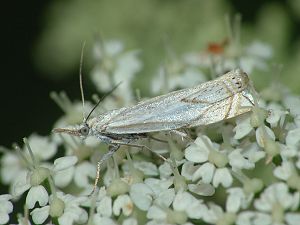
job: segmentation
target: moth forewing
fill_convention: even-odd
[[[99,116],[91,121],[90,125],[96,132],[120,134],[143,133],[172,130],[188,127],[192,127],[202,125],[206,125],[236,116],[251,109],[243,109],[242,105],[247,102],[243,93],[248,93],[249,83],[249,79],[246,73],[239,69],[228,72],[219,78],[199,85],[195,87],[179,90],[141,102],[136,105],[115,110],[109,112]]]

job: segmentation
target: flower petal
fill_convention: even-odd
[[[154,205],[150,207],[147,212],[147,218],[150,219],[161,220],[165,220],[167,216],[167,214],[164,210],[159,207],[155,205]]]
[[[113,209],[114,215],[119,216],[121,212],[122,211],[125,216],[129,216],[132,213],[133,209],[133,203],[128,195],[119,195],[114,202]]]
[[[9,220],[9,215],[5,213],[0,211],[0,224],[8,224]]]
[[[31,187],[26,197],[26,204],[30,210],[31,209],[34,208],[36,202],[39,202],[40,207],[41,206],[45,206],[48,202],[48,197],[49,199],[48,193],[45,188],[41,185],[36,186],[32,187]]]
[[[36,224],[40,224],[44,223],[44,221],[48,218],[49,214],[49,210],[50,206],[46,205],[48,206],[45,206],[41,208],[35,208],[30,214],[32,217],[33,222]]]
[[[215,166],[209,162],[206,163],[202,165],[197,169],[193,175],[193,177],[192,181],[195,181],[199,179],[200,178],[202,178],[203,183],[210,183],[212,180],[215,169]]]
[[[145,184],[141,183],[136,183],[131,186],[130,192],[130,196],[135,205],[140,209],[145,211],[148,210],[152,202],[152,195],[154,194],[150,188]]]
[[[66,157],[61,157],[55,160],[54,163],[53,171],[57,172],[58,171],[64,170],[71,167],[75,165],[78,160],[76,156],[64,156]]]
[[[13,189],[12,192],[13,196],[19,196],[23,194],[24,192],[30,188],[30,179],[28,171],[21,171],[14,181],[12,188]]]
[[[300,213],[286,213],[285,217],[285,221],[286,220],[288,225],[298,225],[300,220]]]
[[[256,138],[257,142],[260,147],[264,147],[265,140],[266,138],[270,138],[275,141],[275,136],[274,132],[269,128],[270,127],[264,126],[264,128],[262,127],[258,127],[256,131]],[[265,132],[266,130],[266,134]]]
[[[188,187],[189,191],[190,191],[198,195],[205,196],[212,196],[215,192],[215,188],[210,184],[202,183],[198,183],[200,184],[188,184]]]
[[[137,161],[139,162],[134,162],[134,166],[137,170],[138,169],[144,173],[145,175],[150,176],[157,176],[158,174],[158,170],[155,164],[154,164],[150,162],[142,161]]]
[[[97,210],[98,214],[104,217],[111,217],[112,213],[112,199],[108,196],[104,196],[100,202],[97,207]]]
[[[78,186],[83,188],[89,185],[89,178],[95,179],[96,175],[96,166],[89,162],[83,162],[81,163],[75,167],[74,176],[74,180],[75,182]]]
[[[73,167],[69,167],[69,168],[59,171],[54,174],[54,182],[57,187],[63,188],[70,184],[73,178],[73,176],[75,168]]]
[[[169,207],[173,201],[175,196],[175,191],[172,187],[171,189],[168,189],[161,192],[156,198],[154,202],[156,205],[164,207]]]
[[[236,126],[233,130],[235,133],[234,139],[240,139],[244,137],[251,132],[253,128],[252,127],[250,123],[250,118],[249,116],[245,117],[243,116],[242,118],[238,118],[236,121],[237,125]]]
[[[215,174],[213,180],[213,186],[218,188],[219,184],[223,184],[221,185],[226,188],[231,186],[233,179],[228,169],[226,168],[218,168],[217,170],[216,168]]]

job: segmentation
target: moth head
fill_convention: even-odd
[[[88,136],[90,132],[90,128],[87,123],[84,122],[80,127],[76,129],[77,128],[72,129],[68,128],[54,128],[52,131],[55,133],[64,133],[74,136],[76,136],[84,138]]]
[[[247,73],[240,69],[235,69],[237,70],[234,70],[230,77],[231,77],[231,81],[233,85],[237,88],[238,91],[241,91],[248,87],[249,83],[249,78],[247,74]]]

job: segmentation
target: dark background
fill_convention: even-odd
[[[1,75],[0,89],[1,115],[0,144],[9,148],[13,142],[21,143],[23,137],[27,136],[34,132],[45,135],[51,131],[54,121],[63,113],[58,107],[49,97],[49,91],[56,91],[65,90],[72,99],[79,98],[78,68],[74,68],[71,76],[65,76],[70,78],[59,81],[48,80],[45,76],[41,76],[39,71],[34,67],[32,60],[33,46],[40,32],[42,31],[44,22],[44,14],[51,1],[47,0],[39,1],[12,1],[10,6],[2,6],[1,20],[2,26],[1,32],[2,46],[1,57]],[[272,0],[263,0],[248,1],[230,0],[235,10],[243,15],[243,21],[249,23],[253,22],[257,11],[265,2],[269,2]]]
[[[2,29],[1,36],[2,40],[1,79],[0,84],[1,120],[0,141],[1,145],[8,147],[14,142],[21,143],[23,137],[28,136],[34,131],[40,134],[47,134],[51,131],[53,122],[63,113],[49,97],[50,91],[55,91],[66,90],[67,93],[71,93],[74,98],[79,96],[79,89],[78,76],[75,76],[78,72],[74,70],[74,76],[68,76],[73,79],[63,80],[59,82],[48,79],[44,76],[40,76],[39,73],[33,64],[33,47],[36,40],[43,27],[43,15],[51,1],[47,0],[40,1],[19,1],[17,5],[14,0],[14,4],[1,9],[6,11],[3,15],[1,12]]]

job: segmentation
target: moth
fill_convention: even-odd
[[[54,132],[68,134],[81,137],[94,136],[101,141],[109,145],[110,149],[102,158],[98,163],[97,178],[99,178],[100,165],[108,158],[122,145],[131,145],[133,141],[146,136],[146,134],[153,132],[168,131],[175,131],[179,129],[200,126],[204,126],[228,119],[250,111],[254,105],[254,101],[251,89],[252,85],[247,74],[240,69],[235,69],[213,80],[200,84],[197,86],[176,91],[139,102],[135,105],[109,111],[90,119],[93,109],[78,129],[60,128],[54,129]]]

